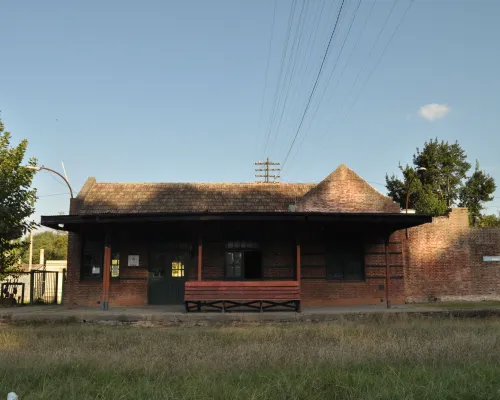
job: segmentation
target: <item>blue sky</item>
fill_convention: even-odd
[[[1,5],[0,44],[2,59],[0,70],[0,110],[5,126],[13,135],[13,143],[29,138],[29,156],[36,156],[41,164],[58,169],[63,160],[72,185],[78,191],[89,175],[100,181],[253,181],[253,162],[266,156],[283,163],[297,129],[318,72],[340,3],[336,1],[296,1],[285,60],[281,68],[293,1],[273,0],[153,1],[25,1],[4,0]],[[283,181],[314,182],[322,179],[343,162],[383,192],[384,174],[396,172],[398,162],[410,162],[413,152],[431,137],[460,142],[473,165],[476,158],[500,185],[498,118],[500,83],[500,54],[498,50],[500,1],[414,1],[403,21],[410,0],[378,1],[363,0],[357,10],[357,0],[346,1],[310,107],[283,171]],[[64,185],[46,173],[39,173],[34,181],[40,196],[35,217],[68,211],[68,198]],[[494,200],[489,212],[500,210],[500,199]]]

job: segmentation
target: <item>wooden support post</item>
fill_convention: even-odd
[[[36,271],[32,270],[30,272],[30,304],[35,304],[34,293],[34,286],[35,272]]]
[[[104,251],[103,279],[103,291],[102,310],[108,310],[109,304],[109,297],[110,277],[111,255],[111,247],[108,238],[106,240]]]
[[[58,290],[59,276],[59,272],[56,272],[55,277],[55,297],[54,304],[58,304]]]
[[[297,312],[301,312],[300,307],[301,285],[301,249],[299,239],[297,239],[296,250],[296,277],[298,288],[298,294],[299,298],[300,299],[295,302],[295,311]]]
[[[387,308],[391,308],[390,291],[390,287],[391,279],[390,274],[389,253],[389,239],[388,236],[385,240],[385,253],[386,273],[386,300]]]
[[[300,290],[301,271],[301,255],[300,244],[297,244],[297,248],[296,261],[296,277],[297,281],[299,284],[299,288]]]
[[[200,236],[198,246],[198,265],[197,276],[197,280],[200,281],[202,280],[202,241]]]

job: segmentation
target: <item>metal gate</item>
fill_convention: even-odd
[[[9,305],[22,304],[26,303],[27,290],[26,292],[26,282],[3,282],[1,285],[1,296],[2,304]]]
[[[14,276],[8,278],[1,283],[1,291],[0,304],[7,305],[30,304],[57,304],[62,302],[62,287],[64,279],[63,277],[64,273],[53,271],[34,270],[29,272],[18,273]]]
[[[58,284],[58,272],[36,271],[31,271],[31,277],[30,298],[32,304],[57,304]]]

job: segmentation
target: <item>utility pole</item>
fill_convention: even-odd
[[[254,163],[254,165],[259,166],[263,166],[263,168],[255,168],[256,173],[255,177],[260,178],[264,178],[264,181],[256,181],[262,183],[277,183],[280,177],[279,172],[281,168],[270,168],[273,166],[278,166],[281,164],[277,162],[271,162],[267,156],[266,161],[259,161]]]
[[[33,230],[30,230],[30,239],[29,256],[29,271],[33,270],[32,269],[33,250]]]

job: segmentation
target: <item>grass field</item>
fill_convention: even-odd
[[[22,399],[313,399],[485,399],[500,398],[500,319],[471,320],[410,318],[402,315],[396,321],[373,320],[350,322],[346,321],[324,324],[298,324],[202,327],[153,328],[76,325],[0,326],[0,399],[5,398],[8,391],[16,391]]]
[[[456,301],[454,302],[439,302],[419,303],[411,304],[412,307],[435,308],[449,310],[469,310],[473,309],[475,310],[479,310],[500,309],[500,301]]]

